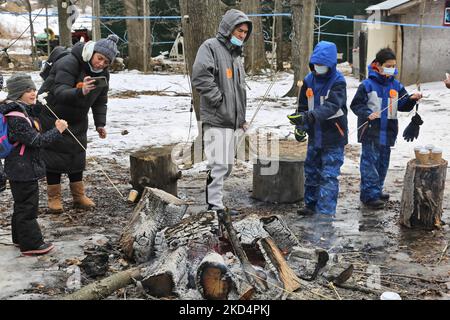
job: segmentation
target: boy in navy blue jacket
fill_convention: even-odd
[[[398,133],[398,127],[397,112],[410,112],[422,97],[420,93],[409,95],[403,86],[395,77],[398,73],[395,53],[388,47],[378,52],[374,61],[369,67],[369,78],[362,82],[351,104],[351,109],[358,117],[358,140],[362,145],[362,151],[360,168],[361,176],[361,189],[360,199],[368,208],[381,209],[389,198],[389,194],[382,192],[390,161],[391,147],[395,145]]]
[[[337,49],[334,43],[323,41],[317,44],[311,57],[310,62],[311,73],[306,76],[300,94],[298,112],[288,117],[296,127],[296,140],[301,140],[302,136],[301,132],[306,131],[309,136],[307,156],[305,163],[305,206],[297,212],[301,215],[310,215],[317,213],[329,216],[335,216],[339,190],[339,183],[338,178],[344,159],[344,148],[348,141],[346,81],[342,74],[337,71]]]

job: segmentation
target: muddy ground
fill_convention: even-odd
[[[398,221],[404,169],[392,167],[385,184],[392,197],[384,211],[373,212],[362,208],[359,201],[359,173],[357,168],[344,170],[341,180],[341,187],[336,222],[318,222],[312,217],[299,217],[295,212],[301,204],[280,205],[263,203],[252,199],[252,165],[247,163],[239,163],[231,177],[225,184],[225,199],[228,206],[241,210],[243,214],[257,213],[261,215],[276,214],[283,217],[305,247],[324,247],[331,252],[340,253],[345,260],[355,265],[355,271],[349,283],[366,287],[379,285],[378,290],[398,292],[403,299],[450,299],[450,269],[449,250],[444,252],[450,238],[448,224],[443,229],[434,231],[406,230],[399,226]],[[123,194],[127,194],[131,187],[129,183],[129,168],[118,163],[114,158],[127,156],[122,154],[104,158],[89,159],[86,175],[87,192],[97,203],[96,211],[80,211],[71,209],[68,181],[64,179],[64,205],[67,211],[59,216],[46,213],[45,183],[41,183],[40,212],[39,221],[46,239],[56,244],[56,249],[49,254],[41,257],[22,257],[17,249],[11,243],[10,220],[13,209],[10,190],[0,194],[0,299],[48,299],[59,298],[78,286],[86,284],[132,266],[129,262],[125,261],[118,245],[118,239],[134,207],[124,202],[98,169],[100,164],[108,172]],[[204,194],[205,172],[192,169],[185,172],[179,183],[179,196],[192,201],[190,212],[194,213],[204,209]],[[379,299],[379,295],[337,288],[337,292],[325,286],[318,286],[317,292],[332,299]],[[113,294],[107,299],[145,299],[149,298],[133,284]],[[103,269],[97,264],[98,270],[92,270],[87,263],[80,264],[87,257],[104,260]],[[450,221],[449,199],[445,196],[443,221]],[[357,159],[360,147],[354,146],[347,149],[347,157]],[[291,299],[322,299],[300,291]],[[81,283],[77,283],[73,272],[81,265]],[[450,175],[446,185],[450,185]]]

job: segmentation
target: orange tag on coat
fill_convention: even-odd
[[[308,98],[312,98],[314,95],[314,93],[312,89],[310,88],[308,88],[306,92],[307,99]]]
[[[84,85],[84,83],[83,82],[79,82],[76,84],[76,88],[78,89],[82,89]]]
[[[226,72],[227,74],[227,79],[232,79],[233,77],[233,72],[231,68],[228,68]]]
[[[396,90],[392,89],[390,91],[390,98],[396,98],[398,96],[398,92]]]

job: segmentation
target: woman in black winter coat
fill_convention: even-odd
[[[58,213],[63,211],[61,196],[61,174],[68,174],[70,182],[70,188],[73,198],[73,203],[75,207],[86,209],[95,207],[95,203],[85,195],[85,190],[83,182],[83,173],[85,169],[88,125],[88,112],[92,110],[95,126],[100,138],[106,138],[106,132],[105,128],[106,122],[108,86],[96,87],[92,77],[105,76],[109,83],[108,67],[117,55],[117,36],[110,36],[97,42],[79,43],[72,48],[71,53],[56,61],[51,69],[50,74],[39,91],[39,93],[48,92],[47,103],[58,117],[67,120],[70,129],[84,147],[84,150],[70,134],[65,133],[62,140],[50,146],[44,148],[43,157],[47,167],[48,201],[48,207],[51,212]],[[50,111],[44,110],[40,117],[44,131],[52,130],[55,117]]]
[[[0,113],[6,116],[8,128],[8,139],[11,144],[18,144],[5,159],[5,172],[10,183],[11,190],[14,200],[14,210],[12,218],[12,242],[19,247],[23,255],[34,255],[45,254],[54,248],[53,244],[44,242],[40,228],[37,221],[39,194],[38,180],[45,177],[45,165],[39,153],[42,147],[48,146],[62,138],[62,133],[67,129],[67,122],[63,120],[56,120],[54,129],[42,134],[37,116],[39,112],[39,106],[36,106],[36,88],[29,75],[22,73],[17,73],[7,80],[8,95],[7,100],[0,104]]]

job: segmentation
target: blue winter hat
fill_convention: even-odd
[[[109,35],[106,39],[102,39],[96,42],[94,48],[94,52],[96,52],[102,54],[109,59],[110,63],[112,63],[118,54],[117,45],[119,38],[117,35],[113,34]]]

